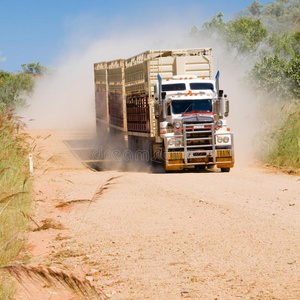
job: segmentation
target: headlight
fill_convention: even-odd
[[[218,120],[216,124],[218,127],[222,127],[223,123],[222,120]]]
[[[223,141],[225,142],[223,143],[228,143],[230,139],[229,140],[229,136],[224,136]]]
[[[182,122],[178,121],[174,123],[175,128],[177,129],[181,128],[181,123]]]
[[[228,135],[217,135],[216,138],[216,143],[219,144],[230,143],[230,136]]]
[[[181,146],[181,139],[175,139],[175,146],[177,146],[177,147]]]
[[[182,146],[182,138],[171,138],[169,139],[168,140],[168,146],[171,147],[178,147]]]
[[[171,147],[175,145],[175,139],[174,138],[170,138],[168,141],[168,146],[172,146]]]
[[[222,143],[223,139],[223,137],[221,136],[217,136],[217,141],[218,143]]]

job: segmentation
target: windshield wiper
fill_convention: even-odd
[[[191,107],[193,103],[191,103],[188,107],[182,114],[186,113],[190,107]]]

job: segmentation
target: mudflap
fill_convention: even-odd
[[[217,168],[233,168],[234,167],[234,163],[217,163]]]
[[[165,161],[165,170],[168,171],[182,171],[184,166],[184,164],[182,160],[174,160],[170,161]]]

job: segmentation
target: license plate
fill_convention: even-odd
[[[204,127],[204,125],[196,125],[195,124],[194,129],[203,129]]]
[[[216,153],[216,157],[231,157],[231,150],[227,150],[227,149],[225,150],[217,150]]]
[[[184,153],[182,152],[169,152],[169,160],[183,160],[184,158]]]

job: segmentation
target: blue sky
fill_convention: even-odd
[[[158,30],[159,26],[163,27],[178,23],[182,25],[182,31],[188,33],[190,28],[194,25],[201,27],[202,23],[210,20],[213,15],[222,12],[227,20],[231,19],[235,13],[239,12],[251,4],[254,0],[191,0],[187,1],[179,0],[141,0],[137,1],[129,0],[125,1],[117,0],[104,1],[99,0],[0,0],[0,59],[5,58],[5,61],[0,61],[0,69],[17,72],[23,63],[38,62],[46,66],[55,66],[58,58],[64,53],[64,55],[73,47],[85,45],[102,38],[118,35],[127,34],[139,29],[141,33],[145,29],[150,30]],[[264,5],[269,4],[269,0],[258,1]]]

